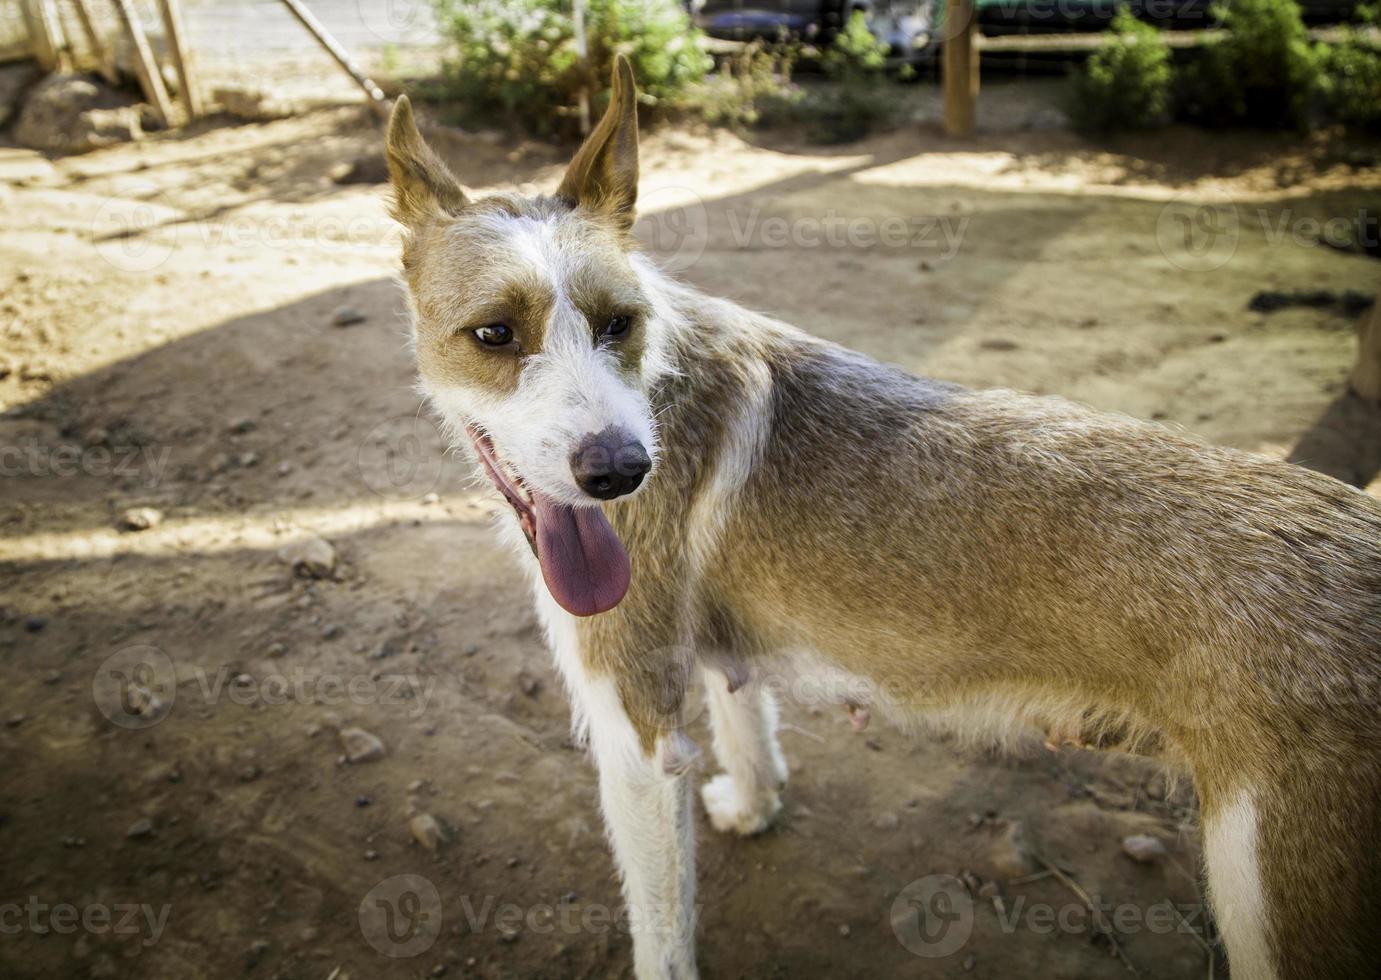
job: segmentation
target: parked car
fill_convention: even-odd
[[[695,24],[709,36],[727,40],[777,39],[783,36],[790,36],[818,44],[828,44],[856,12],[862,12],[872,33],[890,46],[894,58],[907,61],[920,60],[932,54],[936,40],[934,27],[942,14],[944,0],[690,0],[690,10]]]

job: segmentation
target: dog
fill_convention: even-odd
[[[787,773],[775,732],[778,709],[763,679],[780,665],[836,681],[858,725],[873,711],[1012,732],[1042,727],[1055,741],[1158,748],[1192,774],[1199,796],[1207,881],[1234,977],[1243,980],[1329,980],[1377,975],[1381,943],[1381,505],[1355,488],[1286,463],[1202,443],[1158,425],[1088,410],[1063,400],[923,380],[676,282],[634,247],[639,152],[635,83],[627,60],[617,60],[610,104],[551,196],[468,196],[419,133],[406,97],[395,104],[386,145],[420,385],[441,419],[507,504],[499,525],[530,573],[539,617],[571,698],[574,728],[593,753],[604,815],[632,925],[638,978],[696,976],[691,772],[698,752],[685,732],[688,693],[703,675],[719,772],[699,789],[710,822],[717,830],[755,835],[777,815]]]

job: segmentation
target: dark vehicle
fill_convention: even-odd
[[[894,59],[917,60],[932,54],[937,39],[935,26],[943,12],[943,0],[690,0],[690,10],[695,24],[709,36],[727,40],[775,40],[785,35],[819,44],[828,44],[855,12],[862,12],[872,33],[890,46]]]

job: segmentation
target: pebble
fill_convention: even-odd
[[[152,820],[148,818],[141,818],[133,823],[127,830],[126,837],[132,839],[142,839],[154,836],[154,825]]]
[[[899,825],[899,817],[894,813],[883,813],[874,819],[873,824],[874,828],[879,830],[886,831],[895,830]]]
[[[1008,878],[1022,877],[1036,870],[1036,861],[1031,852],[1024,826],[1020,821],[1013,821],[1008,824],[1006,831],[993,844],[989,853],[990,864],[1001,877]]]
[[[435,853],[446,838],[438,821],[429,814],[423,813],[415,816],[409,821],[409,828],[414,839],[428,851]]]
[[[345,327],[361,323],[367,319],[364,313],[353,307],[347,305],[338,307],[333,317],[332,323],[338,327]]]
[[[231,421],[227,427],[229,432],[233,434],[244,434],[253,431],[257,426],[253,419],[246,417],[240,417]]]
[[[334,574],[337,559],[335,549],[323,539],[317,536],[310,536],[286,545],[278,551],[278,559],[289,566],[297,576],[318,579],[328,579]]]
[[[839,936],[847,938],[851,933],[851,927],[847,924],[841,924],[838,929]]]
[[[348,762],[356,764],[374,761],[383,757],[385,753],[385,746],[378,737],[360,728],[351,727],[342,729],[338,734],[345,753],[345,757]]]
[[[1139,834],[1129,836],[1123,839],[1121,847],[1124,853],[1134,861],[1144,864],[1151,864],[1168,857],[1168,850],[1160,840],[1150,835]]]
[[[41,631],[47,626],[48,622],[47,618],[40,616],[30,616],[25,619],[24,626],[26,631],[30,633],[36,633]]]

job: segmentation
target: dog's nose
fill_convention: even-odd
[[[583,439],[571,458],[571,470],[576,483],[583,491],[600,500],[610,500],[635,491],[652,467],[652,462],[644,446],[622,430],[611,427]]]

